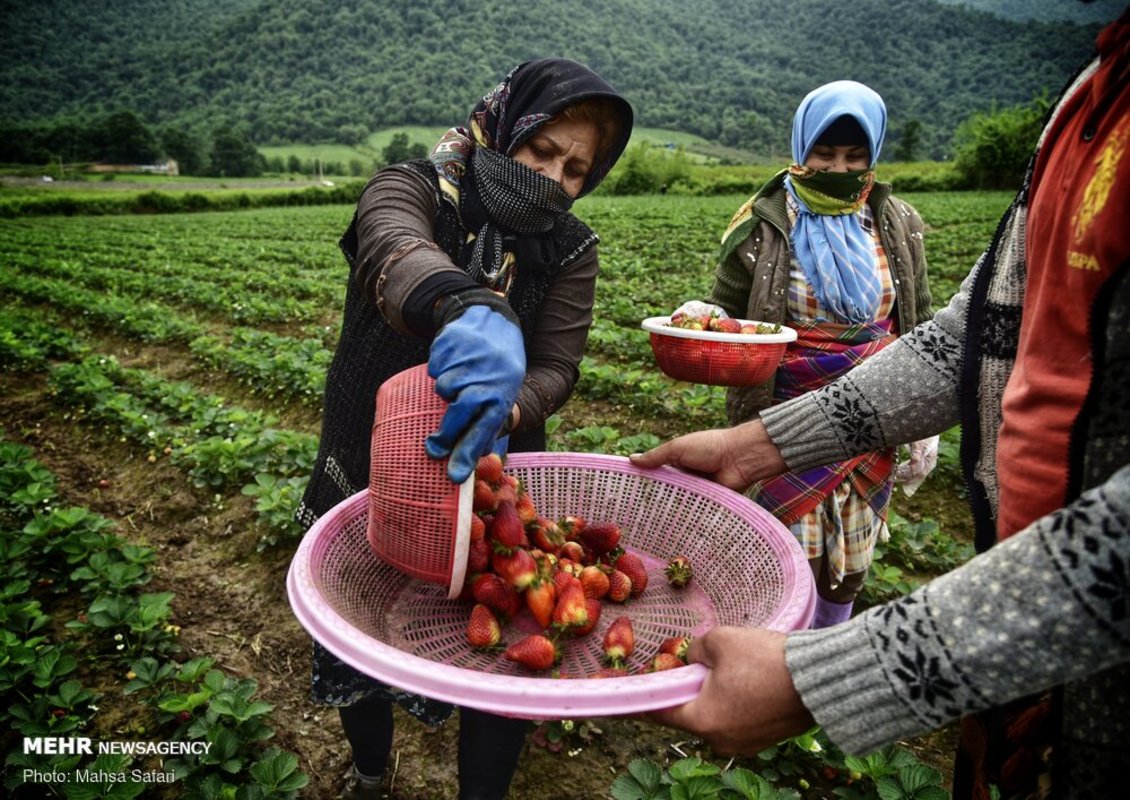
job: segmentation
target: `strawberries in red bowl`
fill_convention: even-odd
[[[663,316],[645,319],[640,325],[650,334],[651,346],[660,370],[674,379],[696,383],[726,386],[749,386],[762,383],[772,377],[784,354],[788,344],[796,339],[796,331],[791,328],[751,320],[713,317],[677,317]]]

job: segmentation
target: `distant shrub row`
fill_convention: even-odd
[[[351,181],[331,187],[314,187],[298,190],[227,191],[174,193],[151,191],[125,196],[106,196],[100,193],[65,192],[0,199],[0,218],[10,218],[27,215],[95,215],[173,213],[238,210],[251,208],[355,203],[364,185],[364,181]]]
[[[24,194],[10,198],[0,198],[0,218],[39,215],[96,215],[174,213],[234,210],[265,207],[355,203],[365,182],[353,179],[331,187],[246,191],[222,190],[199,192],[170,192],[150,191],[126,195],[79,191],[45,192],[40,196]],[[668,152],[653,146],[632,147],[599,189],[599,193],[615,195],[640,195],[666,193],[685,196],[750,195],[775,173],[776,168],[768,166],[717,167],[694,164],[680,151]],[[970,186],[951,165],[932,162],[917,162],[906,164],[879,165],[879,179],[892,182],[898,192],[959,190]]]

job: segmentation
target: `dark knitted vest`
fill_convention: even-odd
[[[339,341],[327,374],[323,403],[323,421],[318,457],[296,518],[307,528],[335,505],[369,484],[370,444],[377,390],[389,378],[404,369],[427,362],[430,341],[396,331],[379,312],[357,276],[356,215],[339,242],[350,269]],[[550,267],[542,270],[522,269],[521,263],[507,299],[519,319],[528,349],[546,292],[561,269],[573,262],[598,240],[593,232],[570,213],[561,217],[551,233],[559,259]],[[425,178],[435,189],[438,205],[435,226],[436,243],[457,263],[467,235],[454,205],[440,192],[435,171],[427,160],[418,160],[404,165]],[[509,448],[513,452],[545,449],[544,426],[511,434]]]

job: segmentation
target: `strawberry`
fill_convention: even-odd
[[[561,557],[559,553],[557,561],[557,571],[564,572],[574,577],[579,578],[583,567],[580,563],[571,559],[563,557]]]
[[[739,333],[742,327],[741,323],[736,319],[728,317],[724,318],[720,317],[715,317],[710,320],[708,330],[725,333]]]
[[[486,533],[486,523],[480,515],[474,513],[471,515],[470,530],[470,540],[473,541],[479,540],[484,538]]]
[[[609,575],[610,586],[606,598],[614,602],[623,603],[628,599],[632,591],[632,581],[625,573],[615,568]]]
[[[541,628],[548,628],[551,624],[556,598],[556,589],[553,581],[539,578],[530,584],[524,594],[527,606]]]
[[[584,548],[579,542],[567,540],[561,547],[558,552],[559,558],[564,558],[579,563],[581,562],[584,556]]]
[[[558,597],[570,585],[574,584],[579,585],[579,580],[568,571],[559,570],[554,573],[552,577]]]
[[[501,484],[503,477],[503,464],[501,456],[495,453],[489,453],[479,459],[475,471],[476,478],[484,481],[492,487],[497,487]]]
[[[472,539],[469,544],[468,555],[468,562],[467,566],[470,573],[478,573],[487,570],[490,565],[490,546],[486,539],[484,538],[478,540]]]
[[[500,500],[493,520],[488,531],[495,551],[508,554],[520,546],[524,537],[523,526],[513,503],[507,500]]]
[[[660,645],[659,652],[665,654],[673,655],[680,659],[685,663],[692,636],[677,636],[665,639]]]
[[[591,523],[581,530],[580,541],[597,556],[603,556],[618,546],[621,535],[620,527],[614,523]]]
[[[599,621],[602,611],[602,604],[600,600],[593,598],[586,597],[585,604],[588,620],[585,624],[577,627],[572,630],[572,636],[577,637],[589,634],[596,626]]]
[[[597,565],[585,566],[581,571],[580,580],[586,597],[601,599],[607,595],[610,587],[610,581],[607,573]]]
[[[525,527],[533,524],[538,520],[537,508],[528,494],[523,493],[518,495],[515,505],[519,517]]]
[[[487,606],[504,618],[513,618],[521,607],[521,596],[499,575],[492,573],[484,573],[472,579],[471,586],[471,592],[474,599],[479,603]]]
[[[488,511],[492,510],[497,506],[498,500],[498,496],[495,490],[485,481],[481,479],[476,479],[474,486],[472,506],[474,511]]]
[[[465,579],[459,595],[459,600],[468,603],[473,603],[474,601],[472,587],[473,579],[478,576],[468,574]]]
[[[508,500],[516,504],[520,494],[520,485],[516,479],[508,475],[504,475],[501,483],[497,491],[498,500]]]
[[[658,672],[685,666],[685,662],[677,656],[667,653],[660,652],[654,657],[647,671],[650,672]]]
[[[532,634],[509,646],[503,654],[506,659],[517,663],[529,669],[537,671],[546,670],[553,666],[559,658],[559,653],[555,644],[542,634]]]
[[[559,594],[552,615],[552,622],[557,627],[563,629],[582,627],[588,622],[588,611],[585,603],[586,599],[582,587],[578,584],[568,584]]]
[[[689,583],[693,576],[693,569],[690,560],[686,557],[681,555],[672,557],[668,561],[664,571],[667,579],[668,584],[674,588],[683,588]]]
[[[516,548],[510,553],[494,552],[491,556],[491,565],[495,573],[501,576],[514,588],[519,591],[523,591],[537,576],[537,564],[532,555],[526,549]]]
[[[558,520],[558,525],[567,541],[578,541],[580,533],[587,524],[585,519],[577,515],[567,515]]]
[[[624,667],[626,659],[631,656],[634,651],[634,632],[631,620],[626,616],[620,616],[615,619],[605,633],[603,641],[603,648],[605,656],[613,667]]]
[[[481,603],[476,603],[472,609],[467,631],[468,640],[473,648],[493,649],[501,640],[501,625],[489,607]]]
[[[637,597],[645,590],[648,583],[648,575],[641,559],[633,553],[624,552],[615,560],[615,568],[627,575],[631,580],[632,585],[631,592],[631,597]]]
[[[565,542],[564,537],[555,522],[540,516],[533,524],[527,526],[527,530],[533,544],[548,553],[557,553]]]

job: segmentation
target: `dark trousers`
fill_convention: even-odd
[[[459,800],[504,800],[525,741],[528,724],[526,720],[503,717],[467,708],[460,708],[460,721],[458,753]],[[378,776],[384,773],[390,756],[393,733],[393,714],[391,701],[371,695],[354,705],[338,708],[345,734],[352,748],[354,764],[363,775]]]

